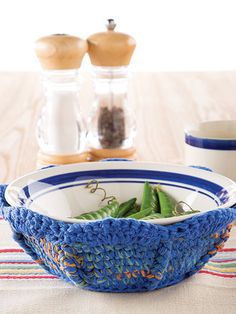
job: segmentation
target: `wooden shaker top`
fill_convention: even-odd
[[[87,51],[87,42],[79,37],[63,34],[56,34],[39,38],[36,42],[35,52],[40,62],[43,69],[50,70],[54,70],[75,69],[80,68],[82,60],[84,56]]]
[[[135,39],[129,35],[122,33],[114,31],[116,25],[112,19],[108,19],[107,31],[94,34],[88,37],[87,41],[88,43],[88,53],[92,64],[98,66],[124,66],[129,65],[132,55],[136,46]]]

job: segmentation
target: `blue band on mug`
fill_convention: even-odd
[[[191,135],[185,134],[185,143],[192,146],[196,147],[201,148],[216,150],[236,150],[236,140],[224,139],[211,139],[201,138],[195,137]]]

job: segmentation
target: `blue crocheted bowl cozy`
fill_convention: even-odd
[[[22,207],[13,208],[8,206],[3,195],[4,189],[2,185],[0,196],[3,216],[9,223],[12,229],[14,238],[27,253],[48,272],[76,286],[91,290],[113,292],[127,292],[148,291],[157,289],[175,284],[192,275],[202,268],[205,263],[222,248],[229,236],[232,221],[236,218],[236,209],[232,208],[215,210],[198,215],[176,224],[164,226],[130,219],[116,219],[108,218],[103,220],[85,223],[68,223],[50,218]]]

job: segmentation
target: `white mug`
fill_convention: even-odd
[[[236,181],[236,121],[232,120],[222,120],[218,121],[209,121],[196,124],[185,129],[185,162],[187,165],[200,166],[209,168],[213,171],[228,177],[235,181]]]

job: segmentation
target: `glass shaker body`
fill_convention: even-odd
[[[104,67],[96,66],[94,69],[94,74],[95,96],[93,107],[89,120],[88,127],[88,144],[90,149],[128,149],[133,147],[134,138],[136,129],[134,115],[128,103],[128,69],[126,66],[116,67]]]
[[[37,131],[37,138],[41,151],[48,154],[63,155],[71,155],[83,153],[85,149],[85,131],[84,124],[81,117],[79,109],[79,91],[78,70],[48,70],[43,72],[44,100],[44,105],[38,122]]]

